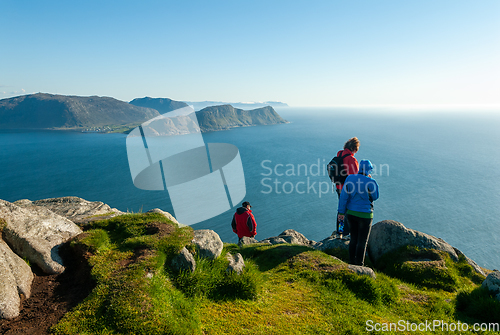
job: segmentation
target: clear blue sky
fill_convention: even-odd
[[[167,97],[177,100],[263,101],[272,100],[284,101],[293,106],[323,106],[389,104],[500,104],[500,0],[391,0],[271,1],[38,1],[0,0],[0,98],[39,92],[70,95],[91,95],[108,96],[127,101],[137,97]]]

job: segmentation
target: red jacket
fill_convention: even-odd
[[[343,160],[343,165],[346,167],[347,171],[347,175],[356,174],[358,173],[359,167],[357,159],[355,158],[353,153],[348,149],[343,149],[345,150],[340,150],[337,154],[338,157],[347,154],[350,156],[346,156]],[[343,186],[343,184],[341,185],[337,185],[337,189],[341,190]]]
[[[244,207],[239,207],[233,217],[232,223],[231,223],[233,231],[237,234],[239,238],[245,236],[250,237],[254,237],[256,234],[256,228],[257,224],[251,210]]]

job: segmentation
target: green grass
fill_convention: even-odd
[[[147,213],[143,214],[130,214],[91,223],[86,230],[72,245],[76,248],[82,248],[91,255],[88,259],[96,286],[88,298],[65,316],[51,331],[57,334],[366,334],[367,322],[389,325],[401,322],[418,323],[435,320],[451,323],[499,322],[500,318],[500,303],[480,287],[483,277],[476,274],[462,257],[456,264],[444,253],[410,247],[406,247],[376,263],[376,279],[351,272],[344,261],[334,258],[331,254],[343,260],[346,256],[341,250],[331,250],[326,253],[303,246],[257,244],[240,247],[234,244],[225,244],[222,255],[214,260],[195,257],[197,264],[195,272],[173,271],[168,264],[183,246],[195,251],[190,242],[194,234],[190,227],[179,228],[159,214]],[[234,254],[242,253],[246,265],[242,274],[228,273],[226,253]],[[427,262],[414,262],[419,259]]]

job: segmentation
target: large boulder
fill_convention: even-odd
[[[493,294],[497,297],[495,298],[500,301],[500,271],[496,270],[490,273],[489,273],[485,280],[483,281],[482,286],[482,287],[487,289]]]
[[[380,257],[386,253],[407,245],[423,248],[439,250],[447,252],[454,261],[458,261],[458,256],[454,248],[443,240],[427,234],[411,229],[407,228],[402,224],[396,221],[390,220],[385,220],[375,224],[372,228],[368,244],[368,252],[370,257],[373,262],[376,262]]]
[[[15,253],[21,257],[28,259],[31,263],[39,266],[44,272],[49,274],[62,273],[65,269],[58,251],[59,247],[65,242],[71,238],[79,235],[82,231],[76,224],[44,207],[36,206],[28,206],[24,208],[0,199],[0,218],[4,219],[6,224],[3,230],[3,238],[10,246]]]
[[[102,216],[111,217],[123,214],[124,213],[115,208],[112,208],[108,205],[102,202],[98,201],[91,202],[81,198],[73,196],[66,197],[52,198],[37,200],[32,202],[25,199],[16,201],[15,204],[23,207],[28,207],[32,205],[44,207],[59,215],[64,217],[76,223],[81,223],[95,216]]]
[[[339,249],[348,250],[349,248],[349,240],[341,239],[330,236],[315,244],[313,247],[318,250],[323,251],[330,249]]]
[[[196,263],[194,258],[192,254],[184,247],[179,253],[179,254],[172,259],[171,266],[175,271],[188,270],[186,271],[194,272],[196,268]]]
[[[312,247],[317,242],[308,240],[304,235],[292,229],[287,229],[277,236],[264,239],[259,243],[281,244],[286,243],[308,246]]]
[[[29,298],[31,290],[31,286],[33,278],[33,274],[30,268],[26,262],[14,253],[4,241],[0,238],[0,319],[10,319],[19,316],[21,297]]]
[[[223,248],[223,243],[218,234],[212,230],[204,229],[202,230],[194,230],[194,237],[192,242],[195,246],[198,252],[200,257],[214,259],[220,256]]]

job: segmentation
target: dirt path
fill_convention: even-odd
[[[0,320],[0,334],[9,335],[17,334],[30,335],[36,335],[49,334],[50,327],[56,324],[63,316],[63,315],[89,295],[94,285],[90,277],[90,268],[85,259],[85,255],[80,255],[73,251],[66,245],[59,250],[67,270],[61,275],[45,275],[37,266],[32,266],[32,270],[35,276],[32,284],[31,297],[23,301],[20,314],[17,318],[10,320]]]

